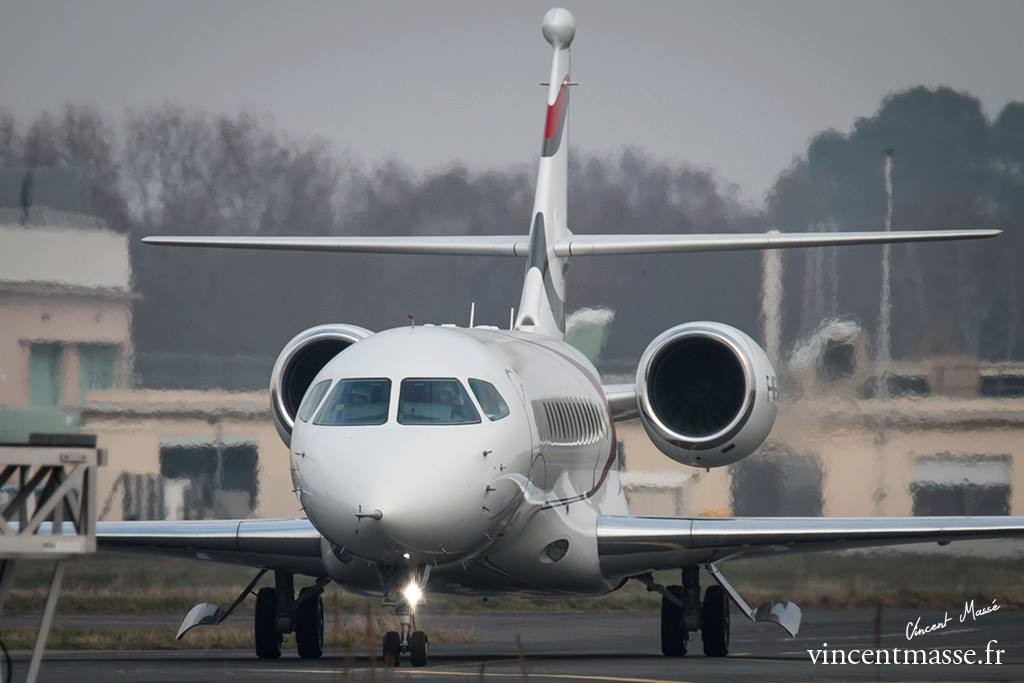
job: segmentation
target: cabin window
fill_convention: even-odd
[[[381,425],[387,421],[390,400],[391,380],[384,378],[377,379],[344,379],[337,383],[314,420],[314,424],[330,426]]]
[[[307,422],[319,405],[331,383],[331,380],[323,380],[311,388],[306,394],[297,412],[297,417],[304,422]]]
[[[398,422],[405,425],[453,425],[479,423],[480,418],[465,389],[459,381],[453,378],[411,378],[402,380],[398,406]]]
[[[496,387],[492,384],[486,381],[479,379],[470,378],[468,381],[471,389],[486,416],[492,421],[497,421],[509,415],[509,409]]]

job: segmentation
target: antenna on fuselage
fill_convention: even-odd
[[[410,327],[413,328],[415,327],[415,319],[414,315],[410,314],[407,314],[407,316],[410,321]]]
[[[475,314],[475,300],[471,304],[469,316],[469,327],[471,330],[474,326]]]
[[[515,308],[516,307],[512,306],[510,312],[509,330],[514,330],[515,316]]]

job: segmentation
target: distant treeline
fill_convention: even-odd
[[[405,323],[407,313],[423,322],[466,322],[470,301],[476,301],[477,323],[507,324],[510,307],[516,304],[523,263],[516,259],[275,253],[142,247],[136,238],[149,234],[526,234],[532,202],[533,159],[515,167],[476,172],[457,163],[429,173],[414,173],[396,161],[372,166],[351,163],[341,150],[323,139],[288,135],[263,118],[246,113],[224,117],[171,105],[110,118],[89,106],[74,106],[21,123],[0,109],[0,167],[78,167],[87,173],[93,211],[113,228],[131,233],[134,276],[140,298],[135,305],[134,330],[139,374],[148,385],[200,386],[209,383],[261,387],[272,358],[289,337],[306,326],[327,321],[353,322],[376,330]],[[964,352],[994,359],[1024,357],[1020,321],[1024,300],[1018,258],[1024,248],[1024,103],[1011,103],[991,122],[974,97],[947,89],[915,88],[886,97],[876,115],[856,120],[851,132],[823,131],[780,175],[761,210],[743,205],[710,171],[660,160],[633,148],[609,155],[576,154],[571,160],[570,227],[577,232],[720,232],[881,228],[884,214],[883,149],[895,149],[894,228],[999,226],[1009,231],[1002,239],[985,243],[898,246],[892,249],[893,356]],[[605,304],[617,312],[605,357],[629,361],[663,328],[687,320],[714,318],[760,334],[760,255],[752,253],[731,254],[580,258],[571,263],[569,308]],[[785,254],[784,348],[789,348],[829,317],[854,318],[872,331],[877,323],[881,250],[876,247],[792,251]],[[241,358],[238,375],[223,372],[230,358]]]

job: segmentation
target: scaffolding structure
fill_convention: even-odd
[[[105,451],[95,448],[95,436],[79,434],[44,435],[32,434],[27,444],[0,444],[0,489],[7,499],[0,509],[0,618],[12,586],[16,567],[26,562],[43,560],[55,563],[26,678],[27,683],[36,682],[56,607],[67,559],[96,551],[96,487],[97,468],[105,463]],[[0,666],[0,683],[5,683],[7,672]]]

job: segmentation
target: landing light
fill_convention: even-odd
[[[423,599],[423,591],[414,579],[402,590],[403,595],[410,608],[415,609],[416,605]]]

